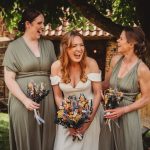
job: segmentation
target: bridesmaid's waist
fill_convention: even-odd
[[[29,77],[34,76],[45,76],[49,77],[50,76],[50,72],[42,71],[36,71],[32,72],[21,72],[17,73],[16,78],[16,79]]]

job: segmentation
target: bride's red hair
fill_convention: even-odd
[[[74,37],[79,36],[83,41],[83,37],[76,31],[70,31],[72,32],[67,32],[63,37],[60,44],[60,56],[59,58],[62,66],[61,70],[62,76],[62,81],[65,83],[70,83],[71,81],[70,76],[69,78],[69,73],[70,63],[69,58],[67,53],[67,49],[72,47],[72,44]],[[87,77],[85,73],[86,65],[86,59],[87,55],[85,49],[82,57],[82,58],[80,62],[81,72],[80,79],[82,82],[86,82],[87,81]]]

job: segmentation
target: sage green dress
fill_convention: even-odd
[[[30,81],[34,81],[38,85],[43,81],[45,85],[45,89],[51,90],[49,93],[40,104],[40,113],[41,117],[45,120],[45,124],[39,125],[34,117],[34,111],[28,111],[22,103],[13,94],[9,93],[9,104],[10,128],[10,144],[11,150],[52,150],[54,142],[55,134],[55,123],[54,125],[55,108],[52,89],[49,77],[50,73],[51,64],[56,60],[54,49],[52,42],[43,39],[39,39],[40,57],[36,57],[29,48],[22,37],[21,37],[16,40],[10,43],[4,57],[3,66],[5,66],[8,70],[16,73],[16,80],[20,87],[23,92],[27,95],[27,85]]]
[[[99,150],[143,150],[142,137],[142,135],[138,111],[133,111],[131,112],[126,114],[120,117],[117,121],[119,125],[119,128],[112,120],[111,123],[111,132],[107,124],[103,123],[100,135]],[[138,83],[137,74],[137,72],[138,66],[141,61],[141,60],[138,61],[136,65],[134,65],[132,69],[122,78],[118,78],[118,75],[122,61],[123,57],[118,61],[118,62],[114,68],[112,74],[110,81],[110,87],[112,88],[116,88],[120,91],[124,93],[123,101],[120,103],[120,107],[129,105],[135,102],[136,97],[140,91]]]

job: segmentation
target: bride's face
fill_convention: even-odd
[[[75,36],[72,41],[71,47],[67,49],[67,53],[69,58],[72,62],[80,62],[83,56],[85,49],[83,41],[81,38],[82,37],[76,36]]]

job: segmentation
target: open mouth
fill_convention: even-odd
[[[119,44],[117,44],[117,48],[120,48],[122,46]]]
[[[41,29],[36,32],[39,33],[41,36],[43,34],[43,30]]]
[[[75,58],[80,59],[82,55],[83,54],[76,53],[74,54]]]

